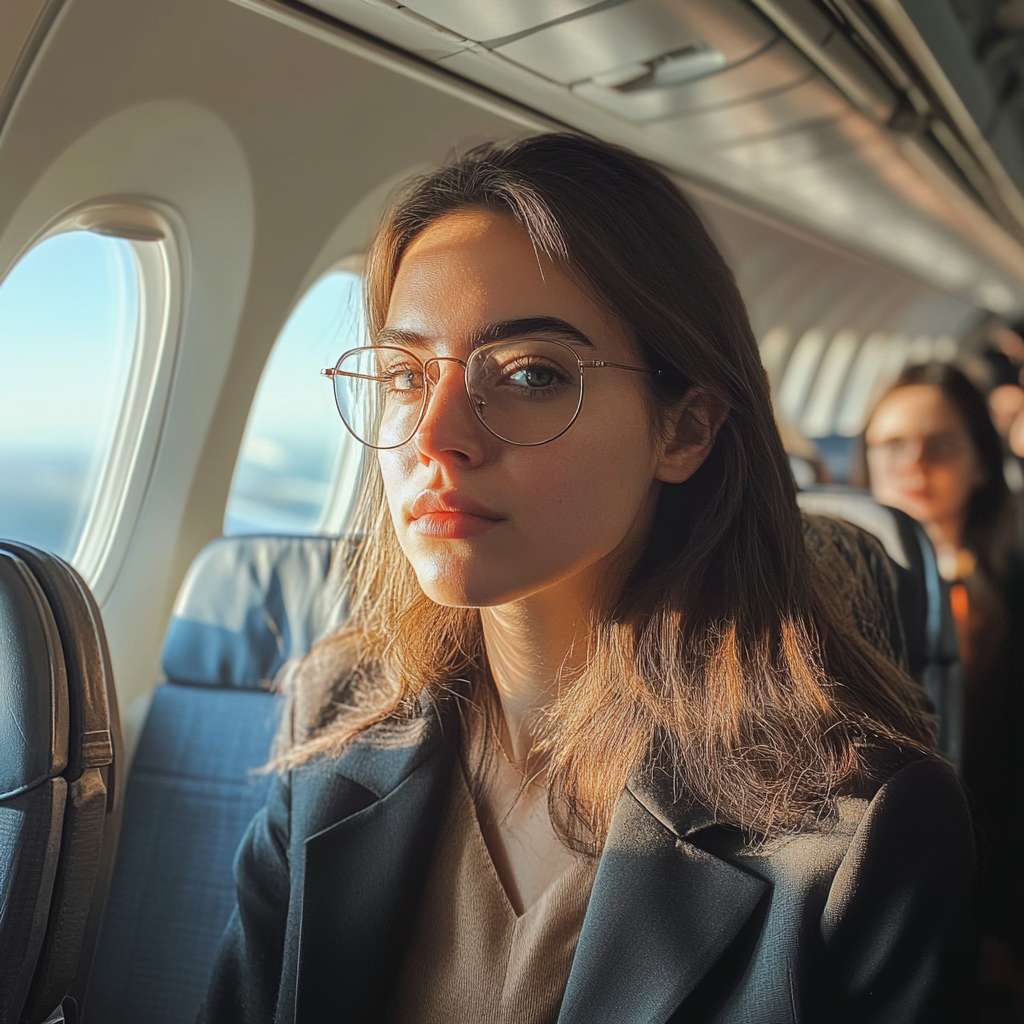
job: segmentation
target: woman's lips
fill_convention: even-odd
[[[433,511],[422,514],[410,522],[410,530],[423,536],[442,539],[467,539],[477,536],[498,524],[501,520],[459,511]]]
[[[444,491],[433,491],[427,490],[420,493],[412,503],[408,511],[409,529],[423,536],[444,539],[467,539],[483,533],[505,518],[484,505],[454,490]]]
[[[926,489],[913,489],[905,488],[900,491],[902,499],[920,503],[928,501],[930,496]]]

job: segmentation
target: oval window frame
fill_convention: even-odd
[[[187,284],[187,265],[184,227],[174,209],[147,198],[132,196],[101,196],[78,204],[62,213],[28,241],[0,278],[0,285],[27,254],[52,237],[72,231],[85,231],[125,240],[131,249],[138,280],[138,325],[122,405],[83,529],[69,560],[83,576],[101,607],[115,585],[144,501],[163,428],[163,421],[173,381]]]
[[[369,450],[360,443],[344,447],[335,468],[335,475],[331,489],[324,503],[318,527],[319,533],[340,536],[348,530],[357,504]],[[366,255],[360,251],[335,261],[321,275],[334,271],[356,274],[365,282]]]

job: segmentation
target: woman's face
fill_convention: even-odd
[[[866,430],[867,453],[871,487],[874,496],[880,503],[899,508],[921,522],[945,526],[962,524],[970,495],[985,479],[974,445],[956,408],[937,386],[922,384],[896,388],[880,402]]]
[[[494,437],[477,418],[467,397],[462,366],[441,361],[422,422],[410,443],[377,453],[395,531],[428,597],[448,606],[497,606],[564,584],[596,586],[606,567],[644,543],[663,476],[663,448],[651,428],[643,374],[606,368],[585,371],[585,398],[577,420],[562,437],[535,447],[519,447]],[[584,361],[597,359],[635,365],[640,362],[625,328],[555,265],[535,252],[526,232],[510,218],[472,209],[444,216],[415,239],[401,261],[380,342],[401,345],[425,360],[433,356],[465,359],[496,325],[527,318],[548,318],[568,325],[568,329],[548,328],[535,336],[568,343]]]

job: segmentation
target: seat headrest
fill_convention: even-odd
[[[67,763],[68,720],[69,713],[66,671],[62,645],[51,609],[37,581],[21,558],[0,550],[0,800],[10,799],[60,774]]]
[[[799,506],[804,512],[838,518],[861,528],[879,540],[892,561],[904,569],[910,569],[911,559],[907,551],[906,538],[901,530],[899,513],[874,501],[872,497],[865,493],[837,488],[824,488],[820,490],[801,491],[798,495]]]
[[[171,682],[229,688],[266,689],[287,659],[306,653],[313,642],[343,620],[340,594],[330,594],[325,586],[336,537],[241,536],[221,538],[206,545],[194,560],[181,586],[168,629],[162,657],[163,672]]]

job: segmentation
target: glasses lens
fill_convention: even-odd
[[[572,424],[579,410],[582,398],[582,381],[578,359],[573,351],[560,343],[529,339],[486,346],[474,352],[467,369],[468,388],[478,417],[497,436],[514,444],[525,445],[541,444],[556,438]]]
[[[405,443],[412,437],[420,417],[425,395],[424,373],[422,364],[409,353],[400,349],[385,347],[365,347],[348,352],[337,364],[333,381],[338,409],[346,425],[356,438],[368,446],[385,449],[397,447]]]

